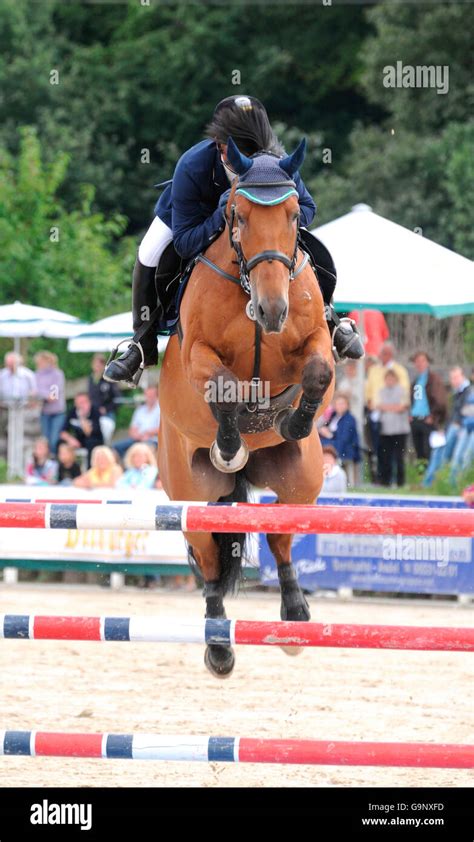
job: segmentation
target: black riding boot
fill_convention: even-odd
[[[104,379],[109,382],[121,382],[125,383],[133,388],[137,386],[144,368],[148,366],[156,365],[158,361],[157,340],[155,325],[156,319],[150,319],[157,307],[157,296],[155,284],[156,267],[148,267],[141,264],[137,256],[133,272],[132,299],[134,336],[126,351],[117,358],[110,361],[107,365],[104,372]]]
[[[339,318],[331,304],[326,304],[325,307],[327,314],[327,322],[331,337],[333,354],[336,363],[348,359],[361,359],[364,355],[364,349],[362,341],[355,322],[347,317]]]

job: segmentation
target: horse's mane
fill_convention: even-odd
[[[207,126],[205,132],[206,136],[219,139],[217,141],[226,144],[230,135],[243,154],[250,155],[263,151],[279,156],[284,155],[284,148],[276,136],[266,115],[254,109],[246,111],[241,109],[226,108],[222,113],[218,113]]]

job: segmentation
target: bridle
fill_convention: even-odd
[[[227,221],[229,232],[229,241],[237,256],[239,266],[240,282],[242,287],[248,295],[251,291],[249,274],[255,266],[262,262],[271,262],[275,260],[283,263],[289,271],[289,280],[292,281],[295,276],[295,269],[297,260],[298,242],[299,216],[297,222],[297,230],[295,240],[295,245],[292,257],[290,259],[285,253],[275,250],[265,250],[260,252],[248,259],[245,258],[240,242],[235,241],[233,237],[233,231],[236,214],[236,205],[232,203],[230,211],[230,217]],[[294,181],[276,181],[265,183],[258,182],[251,185],[252,189],[262,187],[295,187]],[[238,181],[236,190],[240,186]]]

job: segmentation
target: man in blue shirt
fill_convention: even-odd
[[[430,436],[433,431],[441,429],[445,424],[447,409],[447,393],[442,378],[429,368],[431,360],[428,354],[423,351],[417,351],[411,358],[415,366],[417,375],[411,389],[411,426],[413,442],[418,459],[430,460]]]
[[[231,182],[236,177],[227,160],[227,141],[231,136],[241,152],[249,157],[263,151],[282,157],[284,152],[272,129],[266,110],[260,101],[253,97],[239,95],[226,98],[218,104],[206,132],[208,138],[198,143],[185,152],[178,161],[172,180],[168,182],[155,208],[155,217],[140,245],[133,275],[133,314],[134,340],[125,353],[108,364],[104,375],[106,380],[137,385],[143,366],[157,364],[157,345],[154,324],[147,329],[147,323],[156,307],[155,277],[157,268],[166,249],[172,241],[176,254],[188,261],[204,251],[225,228],[224,214]],[[357,358],[363,355],[362,346],[348,319],[340,322],[334,314],[335,321],[328,320],[328,325],[333,334],[334,345],[340,359],[346,355]],[[294,176],[295,188],[299,197],[301,227],[310,226],[316,212],[316,206],[298,172]],[[325,301],[328,305],[334,290],[335,276],[327,275],[330,289],[324,289],[324,268],[318,274]],[[168,283],[176,272],[175,267],[164,283]],[[316,263],[324,263],[320,251]],[[163,275],[161,263],[157,280]]]

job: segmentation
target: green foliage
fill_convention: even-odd
[[[437,471],[432,485],[429,489],[425,489],[426,493],[438,496],[442,495],[447,496],[453,495],[460,496],[465,488],[470,485],[474,484],[474,464],[470,465],[467,469],[460,473],[455,483],[453,483],[450,477],[450,466],[448,463]]]
[[[424,235],[468,257],[474,257],[474,232],[471,196],[474,189],[474,163],[472,153],[474,141],[474,124],[470,99],[473,87],[464,7],[449,5],[433,7],[406,5],[390,6],[383,4],[368,12],[368,18],[375,28],[375,33],[366,40],[362,52],[365,63],[363,87],[368,99],[385,110],[386,116],[380,125],[356,126],[350,135],[347,153],[343,161],[326,167],[309,184],[318,198],[322,222],[346,212],[357,202],[366,202],[377,212],[409,228],[421,228]],[[433,89],[404,88],[400,89],[385,88],[382,83],[384,65],[395,66],[397,61],[412,65],[450,64],[450,86],[448,95],[440,95]]]

